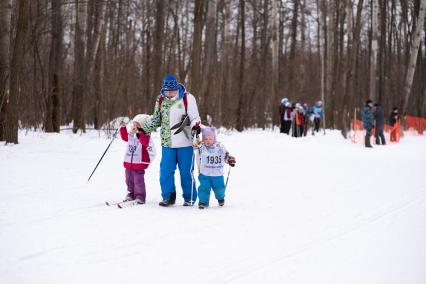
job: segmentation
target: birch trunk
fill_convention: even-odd
[[[378,35],[378,24],[379,26],[378,17],[379,9],[378,0],[372,0],[371,10],[372,20],[372,40],[371,44],[370,63],[370,75],[369,94],[369,98],[375,102],[376,102],[376,96],[377,64],[378,42],[379,33]]]
[[[421,32],[423,28],[425,18],[426,6],[426,0],[421,0],[420,4],[419,15],[417,19],[416,28],[415,32],[412,37],[410,52],[409,65],[408,63],[407,69],[404,87],[402,106],[402,114],[406,114],[412,86],[416,65],[421,36]]]

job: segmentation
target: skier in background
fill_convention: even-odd
[[[323,108],[322,101],[317,101],[315,105],[312,107],[310,112],[312,113],[314,117],[314,122],[313,120],[314,126],[314,127],[312,131],[312,135],[314,135],[314,131],[317,132],[319,132],[321,120],[323,117]]]

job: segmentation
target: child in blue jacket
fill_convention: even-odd
[[[236,162],[234,157],[230,155],[223,145],[219,142],[216,141],[216,129],[212,127],[207,127],[202,129],[202,143],[198,139],[194,144],[194,148],[196,148],[198,168],[200,172],[199,177],[200,185],[198,189],[199,208],[203,209],[209,206],[210,192],[212,189],[219,204],[219,206],[223,206],[225,201],[225,186],[223,172],[224,164],[227,163],[233,167]]]

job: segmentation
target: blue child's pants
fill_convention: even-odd
[[[198,189],[198,193],[199,203],[207,204],[208,206],[209,202],[211,188],[213,191],[217,200],[223,200],[225,196],[225,190],[224,177],[222,176],[206,176],[200,173],[199,178],[200,185]]]

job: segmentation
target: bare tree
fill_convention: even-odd
[[[4,136],[6,143],[18,143],[18,121],[19,119],[18,112],[20,100],[20,92],[21,74],[24,61],[25,49],[25,39],[28,29],[28,2],[25,0],[18,0],[18,12],[17,25],[13,43],[13,47],[10,66],[10,93],[9,102],[6,107],[5,119]]]
[[[372,0],[371,11],[371,15],[372,21],[371,20],[372,31],[371,42],[370,65],[370,85],[369,98],[374,101],[376,101],[376,91],[377,65],[378,43],[379,36],[378,31],[378,27],[379,23],[378,21],[379,7],[378,0]]]
[[[82,0],[76,0],[75,4],[76,6],[75,38],[74,51],[74,76],[72,100],[73,133],[77,133],[78,129],[85,130],[85,123],[83,115],[84,99],[85,88],[87,80],[86,71],[86,36],[85,38],[86,30],[87,2]]]
[[[154,93],[159,89],[154,87],[161,84],[161,80],[163,69],[163,64],[162,60],[163,54],[164,34],[165,18],[165,4],[166,4],[164,0],[158,0],[157,3],[155,34],[154,35],[154,46],[153,63],[151,67],[153,68]]]
[[[404,88],[404,92],[402,100],[402,113],[406,113],[410,96],[414,75],[416,69],[416,65],[421,36],[421,32],[423,28],[425,18],[426,6],[426,0],[420,0],[419,11],[416,24],[411,43],[409,65],[408,63],[407,69]]]
[[[236,129],[241,132],[244,128],[243,106],[244,102],[243,90],[244,82],[244,76],[245,50],[245,0],[240,0],[239,3],[240,24],[241,32],[241,41],[240,58],[238,88],[238,100],[236,120],[237,120],[236,125]]]
[[[46,132],[60,132],[60,97],[62,85],[60,73],[62,66],[62,48],[63,30],[62,23],[61,0],[51,0],[52,9],[51,24],[51,40],[49,60],[48,82],[47,105],[46,109],[45,126]]]
[[[194,30],[192,50],[191,61],[191,89],[194,94],[198,97],[199,104],[202,104],[202,96],[200,90],[200,76],[201,62],[200,64],[201,58],[201,49],[202,37],[201,39],[202,31],[202,18],[204,6],[203,6],[205,1],[201,0],[195,0],[194,17]]]
[[[8,99],[8,95],[9,93],[8,89],[9,73],[9,60],[10,52],[9,54],[10,38],[11,19],[12,9],[12,0],[5,0],[0,2],[0,141],[4,141],[4,123],[6,107],[6,103]]]
[[[279,95],[278,97],[279,79],[279,63],[278,58],[279,32],[278,28],[279,20],[279,16],[278,5],[277,0],[272,0],[272,43],[271,41],[272,47],[272,100],[268,100],[274,103],[278,101]],[[273,112],[274,115],[273,120],[273,125],[279,123],[278,112]]]
[[[208,9],[206,23],[205,53],[201,87],[202,103],[201,113],[207,115],[208,105],[213,102],[209,98],[212,94],[208,84],[213,81],[213,69],[215,65],[216,59],[215,49],[216,41],[216,11],[217,5],[216,0],[208,0]]]

